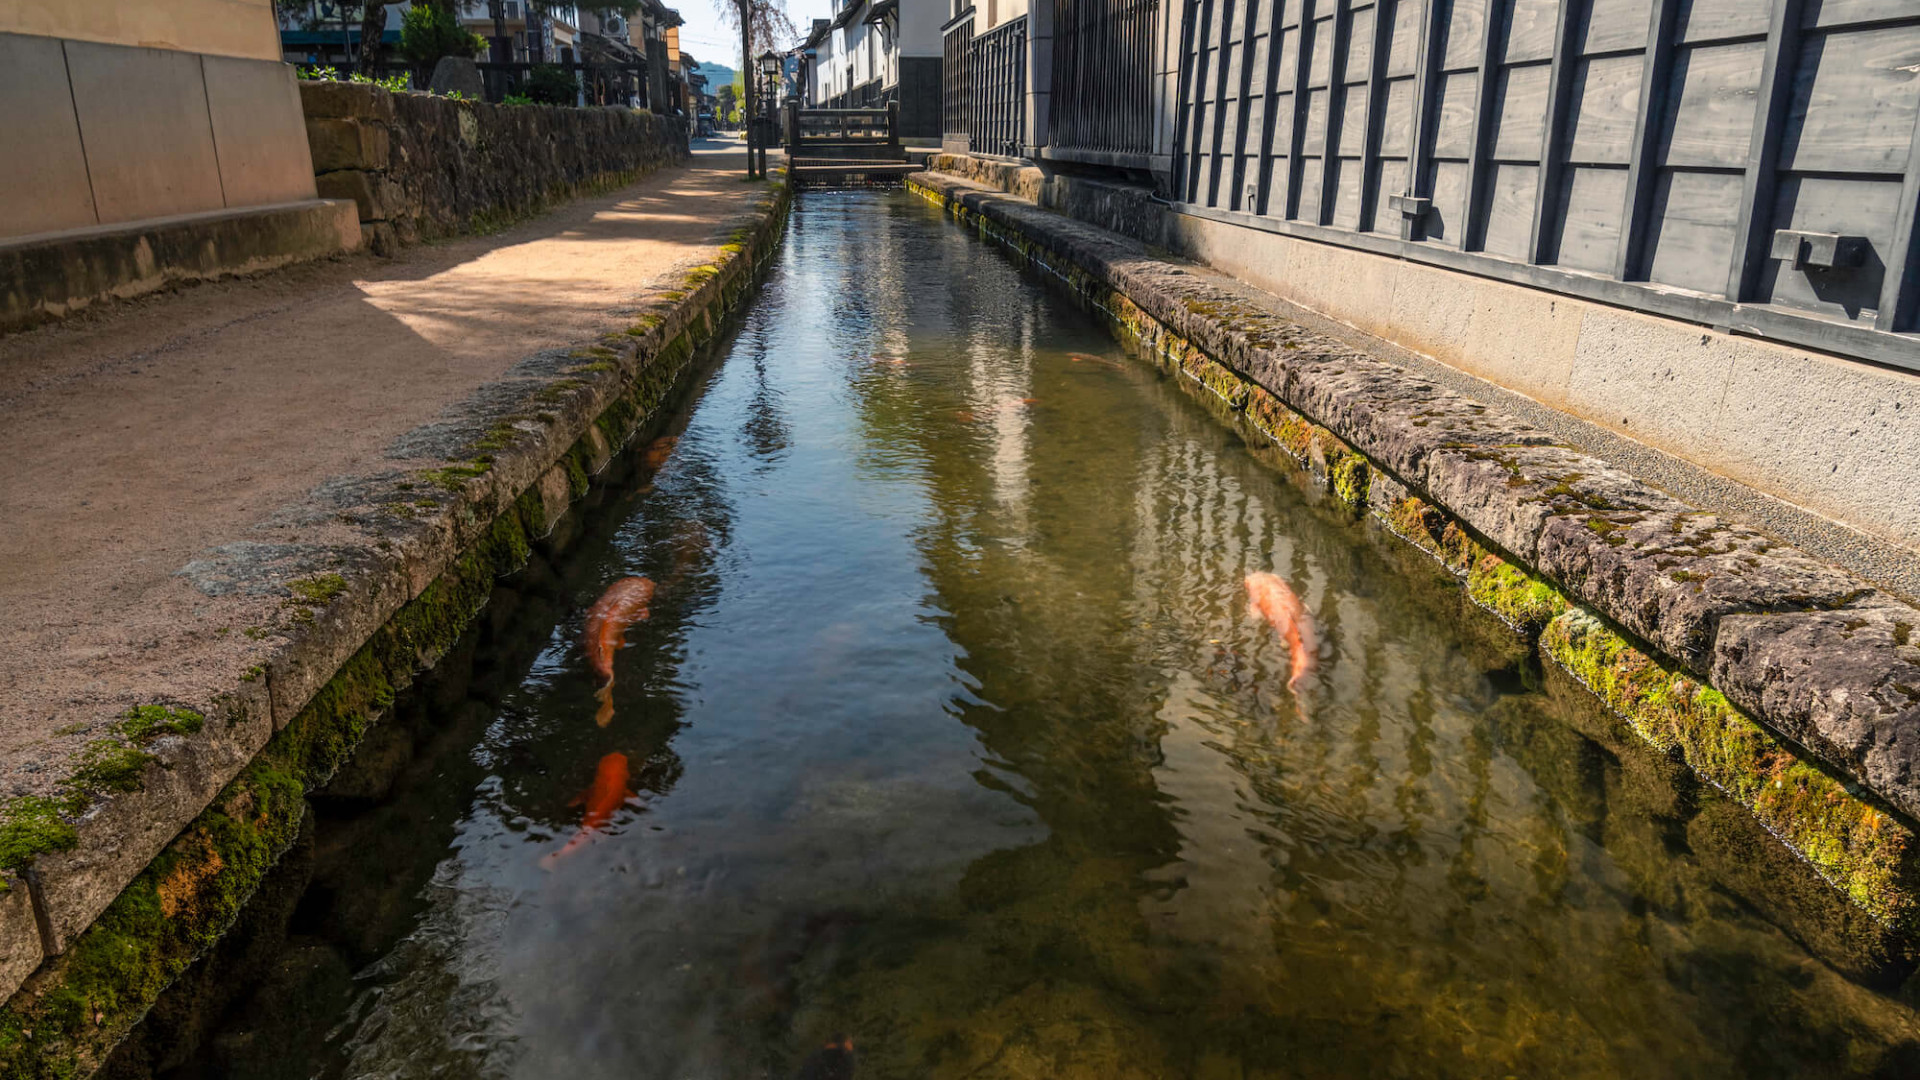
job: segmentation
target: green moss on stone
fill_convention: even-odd
[[[1517,631],[1529,637],[1536,637],[1552,619],[1567,608],[1566,600],[1553,586],[1489,552],[1474,563],[1467,577],[1468,596],[1479,606],[1493,613]]]
[[[1329,466],[1329,479],[1332,489],[1338,498],[1349,507],[1358,509],[1367,506],[1371,469],[1366,459],[1358,453],[1347,452],[1332,460]]]
[[[1920,847],[1913,833],[1890,815],[1853,794],[1843,782],[1807,760],[1728,703],[1718,691],[1660,665],[1586,611],[1570,608],[1548,623],[1541,640],[1544,652],[1603,700],[1637,734],[1655,748],[1676,754],[1698,774],[1744,807],[1860,907],[1881,922],[1909,934],[1920,927]]]
[[[327,573],[289,582],[288,587],[292,597],[289,603],[297,605],[315,607],[327,605],[347,591],[347,583],[339,573]]]
[[[27,869],[40,854],[70,850],[77,844],[77,831],[62,816],[69,809],[62,799],[30,795],[10,799],[0,811],[0,869],[15,872]]]

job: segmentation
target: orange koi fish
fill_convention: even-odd
[[[590,787],[570,804],[585,806],[581,827],[563,847],[542,857],[540,864],[543,869],[551,870],[558,860],[586,845],[611,821],[615,813],[636,793],[629,788],[629,762],[624,754],[613,752],[604,756],[597,765],[595,777]]]
[[[856,1062],[852,1039],[848,1035],[836,1033],[823,1046],[803,1061],[795,1080],[852,1080]]]
[[[1289,645],[1291,672],[1287,687],[1296,691],[1301,680],[1313,667],[1317,646],[1312,618],[1296,593],[1285,581],[1275,574],[1261,572],[1248,575],[1245,582],[1251,610],[1272,625]]]
[[[1070,353],[1069,357],[1071,362],[1085,362],[1104,366],[1115,369],[1121,369],[1123,365],[1111,360],[1084,354]]]
[[[627,577],[614,582],[587,613],[584,642],[590,666],[605,681],[597,696],[601,704],[595,722],[603,728],[611,721],[613,710],[611,692],[614,679],[613,653],[624,645],[624,634],[630,623],[648,618],[650,602],[655,592],[654,582],[642,577]]]

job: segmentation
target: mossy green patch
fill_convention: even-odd
[[[1567,601],[1553,586],[1489,552],[1480,557],[1468,572],[1467,594],[1477,605],[1493,613],[1518,632],[1530,638],[1538,636],[1548,622],[1567,608]]]
[[[326,573],[306,578],[290,581],[287,586],[291,595],[290,604],[312,607],[326,606],[346,592],[348,584],[339,573]]]
[[[1329,481],[1334,494],[1349,507],[1359,509],[1367,506],[1371,472],[1371,467],[1363,455],[1347,451],[1329,462]]]
[[[1572,607],[1549,621],[1541,639],[1543,651],[1601,698],[1638,735],[1655,748],[1678,755],[1692,770],[1750,811],[1771,832],[1798,853],[1854,903],[1885,924],[1909,934],[1920,928],[1920,845],[1908,827],[1852,792],[1844,782],[1794,753],[1790,747],[1732,706],[1718,691],[1663,666],[1586,612]]]
[[[0,869],[16,872],[27,869],[40,854],[70,850],[77,844],[77,831],[62,816],[68,808],[66,799],[27,795],[14,798],[0,808]]]

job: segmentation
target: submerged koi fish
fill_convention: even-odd
[[[609,823],[622,805],[635,794],[628,786],[630,774],[628,760],[624,754],[613,752],[601,757],[592,785],[569,805],[585,805],[581,828],[563,847],[542,857],[540,864],[543,869],[552,869],[558,860],[586,845]]]
[[[1121,369],[1124,365],[1108,359],[1077,353],[1070,353],[1069,357],[1071,362],[1085,362],[1104,366],[1115,369]]]
[[[805,1059],[795,1080],[852,1080],[856,1061],[851,1037],[844,1034],[835,1034],[819,1049]]]
[[[654,582],[642,577],[627,577],[614,582],[588,612],[585,628],[584,643],[590,666],[605,681],[597,696],[602,704],[596,716],[596,723],[603,727],[609,723],[613,713],[611,690],[614,680],[613,653],[624,645],[624,632],[633,622],[646,619],[655,590]]]
[[[1261,572],[1248,575],[1245,582],[1251,610],[1272,625],[1289,646],[1291,671],[1288,683],[1289,690],[1297,690],[1300,682],[1313,667],[1317,646],[1313,621],[1299,597],[1285,581],[1275,574]]]

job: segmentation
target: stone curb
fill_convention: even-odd
[[[1820,786],[1821,795],[1856,804],[1867,792],[1910,818],[1920,817],[1920,646],[1920,611],[1755,530],[1700,512],[1533,427],[1288,321],[1273,298],[1212,270],[1155,257],[1130,240],[962,179],[928,171],[909,177],[909,184],[1046,271],[1251,419],[1270,414],[1257,425],[1335,484],[1349,448],[1363,460],[1372,482],[1348,480],[1343,497],[1369,505],[1405,537],[1407,500],[1463,527],[1434,522],[1424,546],[1470,580],[1480,554],[1499,552],[1517,573],[1586,605],[1647,646],[1646,652],[1725,695],[1726,701],[1841,775]],[[1873,904],[1889,922],[1911,919],[1912,832],[1888,819],[1901,841],[1879,849],[1818,858],[1817,826],[1783,829],[1764,822],[1852,897],[1888,888],[1899,895]],[[1689,763],[1723,788],[1736,778],[1690,756]],[[1536,634],[1554,613],[1549,607],[1526,617]],[[1499,589],[1488,587],[1473,598],[1493,608]]]
[[[545,534],[670,393],[699,346],[711,338],[779,244],[791,195],[778,181],[746,211],[720,223],[720,255],[635,308],[631,327],[584,346],[533,355],[436,422],[401,437],[388,454],[408,466],[321,487],[279,517],[327,523],[333,543],[299,545],[241,542],[204,553],[180,572],[207,591],[236,589],[283,598],[280,621],[262,630],[251,667],[233,672],[230,689],[164,711],[193,720],[155,736],[123,726],[110,748],[131,766],[112,788],[83,783],[84,763],[71,761],[70,799],[49,822],[66,828],[65,841],[37,851],[0,901],[0,987],[12,996],[0,1014],[0,1077],[87,1074],[174,978],[220,935],[298,829],[306,794],[325,782],[415,673],[433,664],[484,604],[494,578],[526,561],[529,541]],[[44,838],[20,831],[17,807],[9,805],[0,833],[10,844]]]

